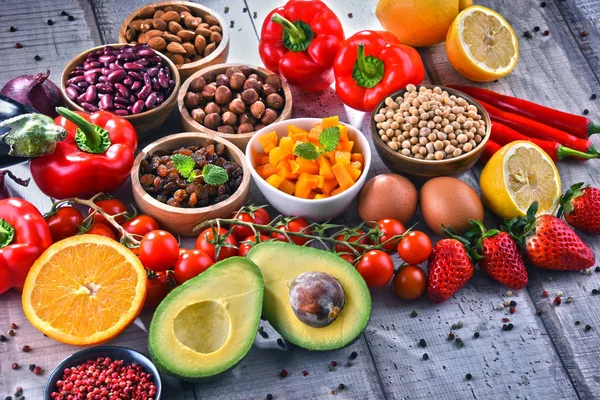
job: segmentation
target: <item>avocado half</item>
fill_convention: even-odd
[[[159,369],[169,375],[193,382],[206,380],[233,368],[250,350],[254,341],[259,324],[263,300],[264,287],[263,278],[259,269],[252,261],[241,257],[233,257],[217,263],[196,277],[186,282],[171,292],[159,305],[153,317],[149,330],[149,349],[151,357]]]
[[[263,313],[269,322],[284,338],[298,346],[311,350],[331,350],[343,347],[355,340],[365,328],[370,318],[371,306],[370,292],[364,280],[352,265],[332,252],[280,242],[263,242],[253,247],[247,256],[252,261],[260,268],[264,279],[265,290],[264,294]],[[345,303],[343,309],[331,324],[323,327],[312,327],[299,320],[291,307],[289,296],[291,283],[304,272],[324,272],[334,277],[342,286],[345,296]]]

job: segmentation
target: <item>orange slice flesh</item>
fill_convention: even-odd
[[[56,243],[46,250],[34,264],[29,272],[23,289],[22,304],[26,316],[33,325],[48,336],[63,343],[78,345],[98,344],[114,338],[131,324],[140,312],[144,302],[146,293],[146,273],[142,264],[132,251],[115,241],[101,236],[85,234],[72,237]]]

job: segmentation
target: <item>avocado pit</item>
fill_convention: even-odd
[[[345,294],[343,289],[339,282],[331,275],[321,272],[306,272],[297,276],[291,284],[289,294],[290,305],[297,318],[304,323],[312,327],[319,328],[330,325],[337,317],[343,309],[345,300]]]
[[[224,345],[228,338],[231,324],[229,313],[222,304],[212,300],[208,300],[192,304],[186,307],[176,316],[173,327],[177,340],[182,344],[198,353],[207,354],[217,351]]]

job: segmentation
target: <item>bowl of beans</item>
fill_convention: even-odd
[[[209,65],[225,62],[228,56],[229,42],[229,31],[224,19],[216,12],[200,4],[184,1],[167,1],[149,4],[139,8],[131,13],[122,23],[119,33],[119,42],[132,44],[139,43],[147,43],[154,49],[163,53],[176,65],[182,79],[186,79],[195,72]]]
[[[244,155],[238,148],[222,138],[202,133],[187,132],[171,135],[160,139],[145,147],[136,157],[131,173],[131,177],[134,200],[142,213],[150,215],[156,219],[161,227],[173,233],[186,236],[194,235],[194,226],[208,219],[229,217],[235,211],[242,207],[249,193],[251,176]]]
[[[447,175],[459,175],[472,167],[481,156],[490,134],[491,123],[489,116],[483,107],[471,97],[454,89],[430,85],[419,86],[408,85],[406,89],[392,94],[377,105],[371,117],[371,133],[377,151],[384,163],[390,170],[416,178],[423,179]]]
[[[108,398],[111,392],[111,398],[130,398],[159,399],[161,395],[162,385],[160,374],[153,363],[144,355],[132,349],[116,346],[97,346],[78,351],[65,359],[55,368],[48,378],[44,391],[44,399],[91,398]]]
[[[61,79],[61,90],[70,109],[91,112],[103,110],[112,112],[123,117],[131,122],[140,136],[156,128],[166,121],[176,104],[180,80],[179,74],[173,62],[164,55],[152,49],[147,44],[125,45],[120,43],[95,47],[81,53],[70,61],[63,71]]]
[[[276,73],[260,67],[241,64],[219,64],[213,65],[196,72],[183,83],[178,96],[178,108],[180,112],[182,124],[185,130],[202,132],[225,138],[244,151],[251,137],[259,130],[275,122],[289,119],[292,111],[292,97],[290,88]]]

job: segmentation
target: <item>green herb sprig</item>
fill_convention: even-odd
[[[192,157],[181,154],[175,154],[170,158],[174,163],[176,168],[181,176],[189,182],[193,182],[197,175],[195,168],[195,161]],[[207,164],[203,168],[201,173],[206,184],[213,185],[220,185],[225,183],[228,181],[229,177],[225,169],[219,166],[211,164]]]
[[[330,127],[322,131],[319,137],[319,142],[322,147],[319,147],[312,143],[306,142],[299,143],[294,150],[294,155],[309,160],[317,160],[320,155],[335,150],[340,140],[340,131],[339,127],[335,126],[334,127]]]

